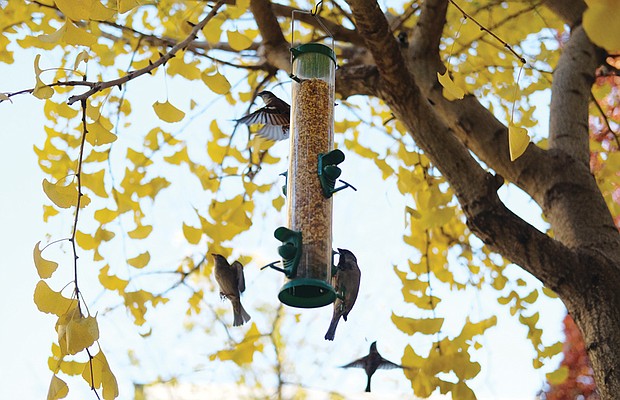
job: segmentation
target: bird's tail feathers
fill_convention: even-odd
[[[236,299],[232,301],[233,305],[233,309],[234,317],[233,326],[240,326],[251,319],[250,315],[247,313],[241,304],[240,300]]]
[[[325,335],[325,340],[328,340],[333,341],[335,336],[336,329],[340,318],[340,314],[334,314],[327,332]]]

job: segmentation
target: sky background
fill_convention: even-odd
[[[370,343],[377,340],[380,353],[397,364],[407,343],[416,343],[422,347],[429,340],[421,335],[408,336],[395,329],[390,320],[392,310],[399,314],[416,312],[403,305],[400,282],[393,271],[394,264],[404,268],[413,251],[401,242],[406,231],[404,209],[408,202],[396,189],[393,181],[384,182],[374,164],[348,152],[341,177],[355,186],[359,191],[343,190],[334,197],[334,247],[348,248],[356,254],[363,274],[360,294],[348,322],[340,322],[334,343],[322,340],[331,316],[331,307],[290,312],[300,314],[300,323],[289,317],[282,330],[292,342],[303,342],[301,347],[287,350],[299,379],[315,390],[341,390],[355,399],[366,385],[362,369],[344,370],[337,367],[367,354]],[[45,176],[38,167],[33,145],[41,145],[44,139],[43,101],[26,94],[0,104],[1,173],[0,210],[0,243],[2,271],[0,317],[3,322],[0,337],[5,349],[0,365],[0,398],[44,399],[51,376],[46,364],[55,336],[55,319],[37,310],[32,297],[38,278],[32,259],[32,249],[37,241],[47,242],[46,233],[52,233],[52,241],[69,231],[72,213],[57,217],[47,226],[42,219],[42,205],[47,202],[40,185]],[[106,312],[119,301],[103,294],[95,279],[99,270],[85,256],[80,265],[83,270],[83,287],[92,313],[99,313],[101,343],[121,387],[121,398],[131,398],[132,382],[145,383],[160,376],[164,379],[179,375],[182,381],[220,388],[233,384],[240,370],[232,363],[210,363],[207,356],[220,348],[225,331],[220,325],[185,333],[183,326],[206,324],[212,316],[208,312],[201,318],[186,318],[183,305],[189,293],[180,288],[169,303],[149,312],[146,327],[135,327],[121,307]],[[481,399],[532,399],[543,383],[544,373],[556,369],[559,356],[541,370],[533,370],[531,360],[534,353],[525,338],[527,330],[494,301],[490,293],[466,291],[451,296],[440,288],[443,299],[436,316],[446,318],[442,333],[457,333],[467,314],[476,321],[499,312],[499,323],[482,338],[483,348],[472,356],[482,364],[482,372],[470,383]],[[193,208],[207,205],[200,193],[187,192],[187,185],[197,186],[182,172],[172,172],[175,182],[151,207],[144,208],[157,226],[151,239],[118,251],[110,261],[114,263],[147,248],[154,255],[153,270],[172,270],[183,256],[197,252],[182,240],[181,220],[191,221]],[[254,261],[246,266],[247,289],[242,302],[261,330],[269,321],[267,308],[275,309],[282,276],[274,271],[258,271],[261,266],[277,258],[273,229],[286,223],[284,207],[281,213],[271,212],[265,219],[255,220],[251,233],[243,234],[236,253],[252,254]],[[160,73],[131,84],[128,98],[132,101],[134,125],[120,134],[119,143],[132,144],[139,142],[146,126],[158,125],[150,104],[169,96],[171,102],[185,111],[197,91],[208,97],[208,91],[175,79],[164,81]],[[239,117],[246,105],[233,109],[224,102],[204,96],[199,103],[207,110],[190,122],[184,121],[180,139],[202,141],[212,115]],[[34,82],[33,62],[36,52],[21,49],[14,65],[0,65],[0,93],[32,87]],[[384,398],[400,398],[411,393],[409,383],[399,370],[379,371],[373,378],[373,389]],[[541,325],[545,330],[542,341],[548,345],[562,339],[560,324],[565,312],[559,300],[542,300]],[[503,187],[500,195],[515,211],[542,229],[537,207],[516,189]],[[70,384],[70,398],[94,398],[80,379]],[[215,292],[204,299],[224,311],[223,319],[233,321],[229,303],[221,303]],[[287,142],[275,144],[274,153],[284,157],[280,164],[264,174],[286,169]],[[61,263],[56,282],[59,289],[70,280],[69,265]],[[173,281],[168,277],[143,278],[135,282],[164,286]],[[256,358],[257,365],[268,369],[270,349],[266,347],[265,356]],[[278,95],[290,102],[288,84],[275,89]],[[538,131],[545,132],[546,115],[541,110]],[[55,59],[43,55],[41,65],[54,66]],[[58,257],[68,257],[66,243],[57,250]],[[516,266],[510,274],[515,277],[526,277]],[[380,136],[368,129],[363,135],[372,138]],[[143,361],[139,367],[130,362],[134,356]],[[233,338],[240,339],[243,331],[232,331]],[[139,336],[152,330],[148,340]],[[223,124],[225,128],[232,129],[233,123]],[[342,146],[342,134],[335,140]],[[267,386],[272,377],[265,375]]]

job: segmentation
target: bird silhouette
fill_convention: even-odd
[[[377,369],[387,369],[404,368],[404,367],[383,358],[377,350],[376,341],[371,344],[368,355],[341,367],[342,368],[363,368],[367,375],[367,385],[365,391],[370,393],[371,389],[371,378]]]
[[[229,299],[232,303],[234,316],[233,326],[239,326],[250,320],[250,316],[243,307],[240,300],[240,294],[245,291],[245,282],[242,263],[235,261],[231,266],[223,255],[212,253],[215,261],[215,266],[214,270],[215,278],[220,288],[220,297]]]
[[[257,94],[264,102],[265,106],[237,120],[239,122],[249,126],[255,124],[263,124],[264,126],[256,133],[264,138],[277,141],[289,138],[290,114],[290,105],[276,96],[271,91],[262,91]]]
[[[325,340],[334,340],[335,332],[341,315],[345,321],[355,302],[358,294],[361,276],[361,272],[358,266],[356,257],[351,251],[338,248],[338,252],[340,256],[337,268],[337,272],[334,278],[334,286],[337,293],[342,294],[343,297],[338,297],[334,302],[333,316],[328,330],[325,336]]]

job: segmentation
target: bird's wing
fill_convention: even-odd
[[[378,369],[389,369],[402,368],[404,367],[400,365],[392,362],[383,358],[382,357],[381,362],[378,367]]]
[[[238,122],[243,123],[247,125],[259,124],[272,125],[288,125],[290,121],[290,113],[282,113],[278,111],[271,107],[264,107],[237,120]]]
[[[348,364],[340,367],[341,368],[365,368],[365,361],[366,357],[363,357]]]
[[[255,132],[262,137],[269,140],[278,141],[286,139],[289,137],[289,131],[288,126],[270,125],[266,124],[259,131]]]
[[[231,268],[235,271],[237,279],[237,281],[239,292],[244,292],[245,290],[245,282],[242,264],[238,261],[235,261],[231,266]]]

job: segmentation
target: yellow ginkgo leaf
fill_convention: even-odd
[[[157,102],[153,104],[153,108],[158,117],[162,120],[166,122],[172,123],[180,121],[185,117],[185,113],[174,106],[168,101],[163,103]]]
[[[511,161],[514,161],[524,153],[528,145],[530,140],[526,129],[521,127],[510,124],[509,127],[509,149],[510,153]]]
[[[87,131],[86,140],[90,145],[95,146],[99,146],[112,143],[117,140],[117,136],[104,127],[98,119],[95,123],[87,124]]]
[[[108,274],[110,268],[108,264],[101,269],[98,277],[100,282],[106,289],[119,291],[120,292],[124,291],[129,282],[120,278],[115,275]]]
[[[137,226],[134,230],[130,231],[127,233],[130,238],[135,239],[143,239],[149,236],[153,229],[154,228],[150,225],[146,225],[142,226]]]
[[[221,27],[225,21],[227,21],[229,17],[223,13],[220,13],[211,19],[209,23],[202,31],[206,38],[208,42],[212,43],[216,43],[220,41],[222,31]]]
[[[567,366],[561,366],[560,368],[555,371],[546,374],[547,381],[551,384],[554,385],[558,385],[565,381],[569,375],[569,371]]]
[[[79,313],[75,313],[73,317],[66,326],[66,331],[64,341],[59,338],[59,342],[62,350],[62,343],[66,342],[66,354],[72,355],[76,354],[89,347],[99,338],[99,334],[98,325],[95,317],[85,317],[79,316]]]
[[[620,24],[617,23],[620,19],[620,1],[616,0],[586,0],[588,7],[583,15],[583,27],[590,40],[597,45],[602,47],[611,52],[620,50]]]
[[[34,62],[35,76],[36,82],[35,87],[32,93],[34,96],[40,99],[47,99],[51,97],[54,93],[53,89],[43,83],[39,76],[43,72],[39,66],[40,54],[36,54]]]
[[[3,101],[8,101],[12,103],[12,99],[7,95],[3,93],[0,93],[0,102]]]
[[[39,40],[46,43],[59,43],[77,46],[78,45],[91,46],[97,42],[97,37],[89,32],[74,25],[71,21],[67,20],[64,25],[55,32],[51,34],[47,34],[38,36]]]
[[[42,280],[37,283],[34,294],[34,301],[38,308],[41,312],[54,314],[60,316],[67,312],[70,308],[74,301],[65,297],[60,293],[54,291]]]
[[[106,358],[101,349],[98,354],[93,357],[91,365],[87,364],[82,372],[82,376],[85,381],[91,383],[96,388],[103,387],[102,394],[104,400],[111,400],[117,398],[119,394],[118,384],[116,379],[110,368]]]
[[[62,39],[65,34],[67,30],[68,21],[66,21],[58,30],[53,33],[40,35],[37,38],[41,41],[47,43],[58,43]]]
[[[202,236],[202,230],[197,228],[195,228],[184,223],[183,223],[182,227],[184,236],[190,244],[197,244],[199,243]]]
[[[76,184],[72,182],[65,186],[61,185],[59,181],[55,184],[50,183],[46,178],[42,184],[44,191],[50,200],[57,206],[61,208],[69,208],[77,204],[78,194],[77,188]]]
[[[244,50],[248,48],[252,45],[252,40],[246,36],[236,31],[227,31],[227,35],[229,44],[234,50],[239,51]]]
[[[111,210],[107,208],[96,210],[94,216],[97,221],[101,224],[105,224],[110,222],[114,220],[118,215],[118,212],[114,210]]]
[[[231,360],[240,366],[250,364],[253,360],[254,352],[262,352],[263,348],[263,344],[259,342],[261,335],[255,323],[253,323],[249,330],[246,332],[244,340],[232,349],[230,350],[221,350],[210,356],[210,360],[214,360],[218,358],[223,361]]]
[[[74,70],[77,70],[78,67],[81,62],[83,62],[87,63],[89,60],[89,55],[87,51],[85,49],[78,54],[74,63]]]
[[[225,94],[229,92],[231,86],[227,79],[223,75],[217,72],[213,75],[208,75],[205,73],[201,74],[201,78],[206,85],[208,86],[210,90],[217,94]]]
[[[49,278],[54,273],[58,266],[56,262],[44,259],[41,254],[42,251],[39,246],[41,242],[39,240],[36,244],[33,250],[33,256],[35,265],[40,278],[45,279]]]
[[[53,375],[50,385],[48,389],[47,400],[56,400],[65,398],[68,394],[69,389],[66,383],[55,375]]]
[[[118,12],[121,14],[125,13],[136,7],[140,6],[142,3],[142,1],[136,0],[118,0],[117,5],[118,3]]]
[[[128,264],[138,269],[143,268],[149,263],[150,259],[150,254],[147,250],[147,252],[141,254],[133,258],[127,260]]]
[[[410,335],[417,333],[427,334],[428,335],[438,333],[445,319],[441,318],[414,318],[400,317],[393,313],[391,319],[395,326],[402,331]]]
[[[437,77],[439,82],[443,88],[442,94],[446,99],[450,101],[459,99],[463,99],[465,93],[464,90],[457,86],[448,74],[448,70],[443,74],[437,73]]]
[[[100,0],[81,0],[77,2],[70,0],[54,0],[59,10],[68,18],[74,21],[87,20],[95,20],[100,21],[107,20],[115,14],[114,10],[105,7]]]
[[[63,35],[62,42],[71,45],[75,46],[80,45],[87,46],[91,46],[97,42],[97,37],[91,33],[86,31],[85,29],[79,28],[71,22],[67,21],[66,26],[67,26],[65,34]]]

